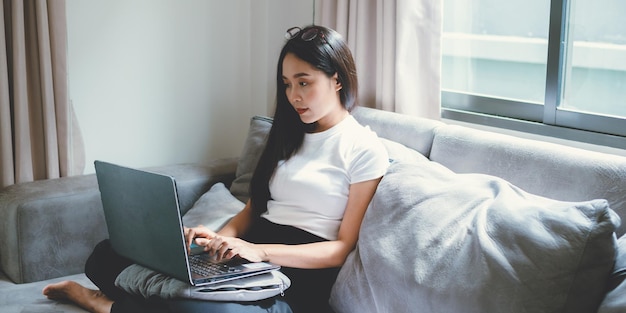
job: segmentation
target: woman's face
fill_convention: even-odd
[[[300,59],[291,53],[288,53],[283,60],[282,65],[282,77],[287,98],[290,103],[299,115],[302,121],[307,124],[317,122],[316,132],[324,131],[340,122],[348,113],[346,109],[341,104],[339,96],[339,91],[342,86],[337,80],[337,73],[329,78],[325,73],[315,68],[310,64]]]

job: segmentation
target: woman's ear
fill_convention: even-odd
[[[338,78],[338,74],[336,72],[331,79],[331,80],[335,82],[336,90],[337,91],[341,90],[342,89],[342,85]]]

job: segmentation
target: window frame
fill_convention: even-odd
[[[567,38],[569,36],[568,21],[570,9],[569,0],[552,0],[550,6],[550,16],[548,42],[548,49],[544,104],[492,97],[451,90],[442,90],[441,94],[442,108],[441,114],[442,118],[503,128],[564,139],[618,148],[626,149],[626,118],[580,112],[560,108],[563,98],[563,85],[565,81],[566,67],[569,61],[568,51],[571,51],[573,42]]]

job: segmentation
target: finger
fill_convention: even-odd
[[[197,237],[195,240],[196,244],[202,246],[209,246],[212,240],[207,238],[201,237]]]
[[[195,231],[195,235],[198,237],[206,237],[210,239],[218,235],[216,233],[209,229],[201,225],[194,229]]]
[[[239,254],[239,248],[236,248],[232,249],[228,249],[225,254],[224,257],[225,259],[229,259],[229,260],[233,258]]]
[[[231,249],[226,241],[220,248],[218,251],[218,260],[226,259],[230,259],[228,256],[229,252],[233,250],[232,247]]]
[[[187,228],[185,230],[185,239],[187,246],[188,250],[190,250],[191,243],[193,242],[194,233],[193,229]]]
[[[230,249],[230,247],[229,243],[225,238],[221,237],[217,237],[213,238],[216,239],[212,246],[213,247],[215,256],[217,261],[221,261],[224,257],[226,251]]]

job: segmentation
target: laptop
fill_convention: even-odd
[[[267,262],[249,262],[241,258],[234,259],[224,263],[214,262],[207,252],[192,255],[188,254],[182,222],[175,179],[170,176],[121,166],[101,161],[94,161],[110,242],[115,252],[143,266],[197,286],[213,284],[229,280],[261,274],[281,267]],[[204,269],[195,268],[195,266],[208,267]]]

